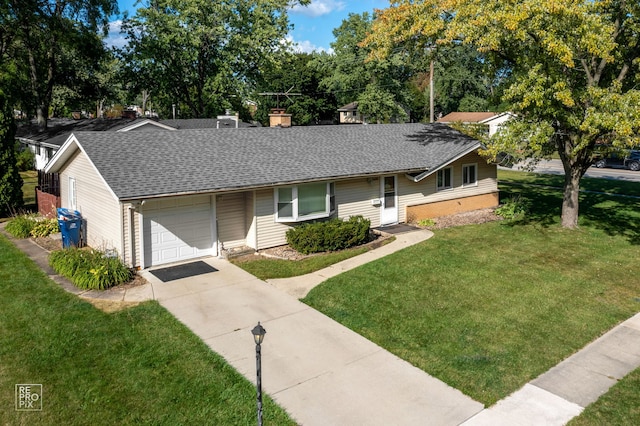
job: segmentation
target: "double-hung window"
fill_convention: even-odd
[[[437,190],[439,191],[453,188],[452,187],[452,179],[453,169],[450,167],[438,170],[437,175]]]
[[[467,164],[462,166],[463,187],[468,186],[477,186],[477,164]]]
[[[276,222],[295,222],[328,217],[335,212],[336,207],[335,202],[334,183],[313,183],[275,189],[276,217]]]

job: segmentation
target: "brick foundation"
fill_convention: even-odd
[[[436,202],[412,206],[408,206],[406,211],[407,215],[407,222],[415,222],[423,219],[434,218],[471,211],[496,207],[499,205],[499,191],[494,193]]]

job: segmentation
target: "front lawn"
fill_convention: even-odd
[[[36,203],[35,189],[37,185],[38,181],[38,176],[37,171],[33,170],[28,171],[20,172],[20,174],[23,180],[23,184],[22,188],[23,194],[23,199],[25,208],[30,209],[34,208]]]
[[[233,260],[231,261],[235,264],[258,278],[264,280],[276,278],[285,278],[302,275],[316,271],[352,257],[362,254],[370,250],[370,247],[359,247],[339,251],[315,255],[299,260],[291,260],[268,258],[261,256],[254,256]]]
[[[563,230],[558,225],[561,191],[501,183],[502,198],[520,194],[531,201],[532,209],[525,223],[498,222],[439,230],[432,239],[335,277],[312,290],[303,301],[413,364],[481,402],[490,405],[505,397],[623,320],[640,311],[640,264],[640,212],[637,199],[591,194],[582,194],[581,227],[578,231]]]
[[[147,424],[162,425],[195,424],[244,425],[256,422],[256,399],[254,386],[237,372],[156,302],[151,302],[110,314],[104,313],[85,301],[62,290],[4,237],[0,236],[0,424],[119,425]],[[31,412],[15,411],[15,384],[43,384],[42,411]],[[267,396],[264,409],[265,425],[296,424]]]

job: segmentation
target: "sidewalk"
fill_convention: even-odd
[[[204,259],[216,272],[164,283],[147,271],[141,272],[150,284],[128,290],[97,292],[81,292],[48,268],[46,252],[30,240],[12,240],[16,245],[35,261],[52,278],[67,290],[82,297],[97,297],[128,301],[155,299],[247,378],[255,383],[255,347],[250,331],[260,321],[267,331],[262,349],[263,388],[302,425],[411,425],[418,424],[475,426],[494,425],[564,425],[627,374],[640,366],[640,313],[624,322],[511,395],[486,409],[480,404],[297,300],[318,284],[330,277],[431,237],[427,230],[397,234],[393,243],[308,275],[290,279],[262,281],[224,260],[213,258]]]

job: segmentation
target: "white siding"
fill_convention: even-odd
[[[98,249],[115,249],[121,256],[123,247],[122,235],[122,217],[120,203],[109,190],[102,179],[83,153],[79,151],[69,160],[60,173],[61,196],[61,205],[66,208],[70,208],[69,193],[69,177],[74,178],[76,182],[76,190],[77,210],[81,213],[84,220],[86,241],[89,246]]]

